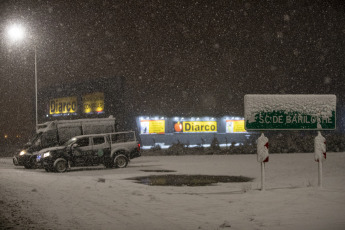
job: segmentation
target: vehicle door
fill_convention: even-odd
[[[97,136],[92,138],[93,144],[93,155],[96,157],[100,158],[104,156],[108,156],[110,153],[110,143],[108,139],[107,141],[108,136]]]
[[[74,160],[78,163],[84,162],[88,160],[86,159],[91,156],[93,154],[92,150],[92,146],[90,141],[90,137],[81,137],[80,139],[79,137],[73,145],[73,148],[72,153]]]

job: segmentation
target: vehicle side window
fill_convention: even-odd
[[[89,138],[88,137],[86,138],[81,138],[76,141],[76,143],[78,146],[79,147],[88,146],[89,144]]]
[[[117,141],[117,135],[111,135],[111,141],[112,143],[116,143]]]
[[[134,135],[134,133],[132,132],[124,134],[126,135],[125,139],[127,140],[125,141],[134,141],[135,140]]]
[[[135,139],[134,132],[130,132],[128,133],[123,133],[115,134],[111,135],[112,144],[113,143],[119,143],[123,142],[134,141]]]
[[[118,143],[125,142],[125,138],[124,134],[115,134],[111,136],[113,144],[114,143]]]
[[[105,140],[103,136],[99,137],[93,137],[93,144],[96,145],[97,145],[105,143]]]

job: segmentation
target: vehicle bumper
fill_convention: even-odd
[[[133,159],[141,156],[141,151],[133,151],[130,155],[130,159]]]
[[[43,168],[43,156],[39,154],[36,156],[36,167],[39,168]]]
[[[13,157],[13,164],[16,166],[24,166],[29,160],[31,156],[32,155],[25,155],[19,156],[21,155],[16,155],[14,156]]]

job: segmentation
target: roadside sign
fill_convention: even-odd
[[[245,128],[247,131],[254,130],[332,130],[336,128],[336,95],[257,95],[251,94],[249,95],[245,95],[244,99],[245,119]]]

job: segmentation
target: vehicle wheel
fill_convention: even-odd
[[[34,156],[32,156],[29,161],[29,163],[32,169],[36,169],[37,168],[36,163],[36,155]]]
[[[34,157],[31,157],[25,164],[24,162],[24,167],[27,169],[35,169],[36,168],[35,161]]]
[[[13,157],[13,164],[16,166],[18,166],[18,161],[16,157]]]
[[[121,154],[120,154],[116,156],[115,155],[114,162],[114,166],[117,168],[125,168],[128,164],[128,159],[125,155]]]
[[[61,173],[66,171],[68,166],[67,165],[67,161],[64,159],[61,158],[57,159],[54,163],[54,167],[55,171]]]
[[[47,167],[44,168],[46,172],[51,172],[52,171],[51,168]]]
[[[24,167],[27,169],[31,169],[32,168],[30,164],[31,163],[27,163],[23,165],[25,166]]]

